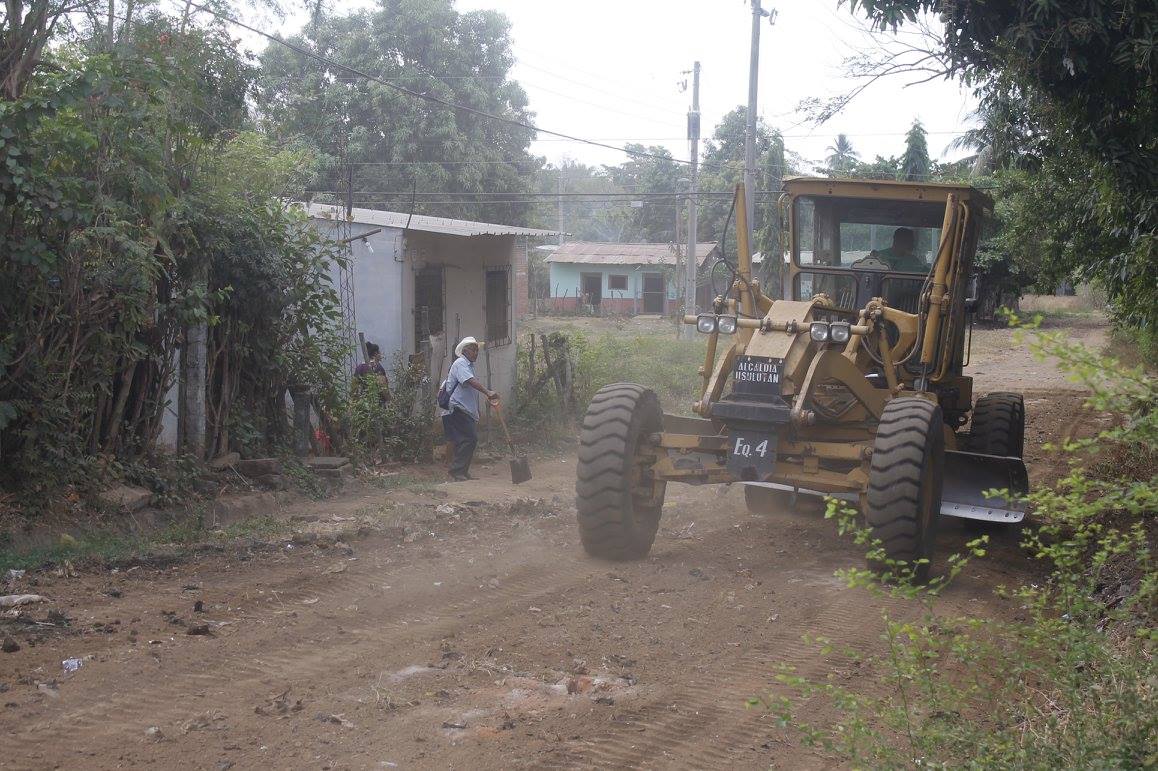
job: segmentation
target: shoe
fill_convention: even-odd
[[[473,479],[469,475],[457,474],[450,474],[452,481],[467,481]]]

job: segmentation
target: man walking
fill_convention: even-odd
[[[481,344],[473,337],[467,336],[455,348],[456,357],[443,387],[450,396],[449,405],[442,418],[446,439],[454,445],[454,455],[449,471],[454,481],[462,481],[475,478],[470,476],[469,469],[477,443],[477,424],[479,420],[479,393],[484,394],[492,404],[498,405],[499,395],[485,386],[475,377],[473,366],[478,356]]]

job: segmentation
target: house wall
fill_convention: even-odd
[[[642,302],[643,273],[657,272],[665,274],[667,300],[665,313],[677,312],[680,305],[678,296],[679,287],[673,276],[673,268],[668,265],[616,265],[550,262],[549,269],[551,306],[556,310],[574,310],[578,308],[577,292],[581,291],[581,274],[601,274],[602,296],[601,308],[607,311],[624,314],[643,313]],[[625,291],[608,289],[610,275],[627,275],[629,288]]]
[[[435,390],[448,369],[455,344],[463,337],[470,335],[482,340],[486,333],[486,273],[488,269],[508,269],[512,272],[508,282],[508,321],[510,328],[509,342],[493,341],[485,347],[475,365],[476,374],[484,383],[488,383],[487,360],[489,354],[490,364],[489,387],[498,391],[508,403],[513,398],[516,375],[515,341],[518,333],[517,297],[520,254],[525,288],[526,264],[521,241],[514,236],[486,236],[464,237],[412,232],[407,235],[404,292],[412,308],[415,275],[425,266],[443,266],[446,340],[442,350],[433,351],[432,372]],[[407,320],[405,335],[407,350],[414,351],[414,320],[412,311]]]
[[[389,228],[366,237],[366,244],[355,236],[375,230],[376,226],[350,224],[356,329],[381,347],[388,371],[397,351],[407,356],[416,352],[414,303],[416,274],[426,266],[443,266],[444,285],[444,338],[432,353],[432,391],[436,389],[447,371],[456,341],[469,334],[481,339],[485,336],[486,269],[491,268],[510,268],[509,292],[511,343],[490,346],[491,386],[508,401],[513,397],[515,380],[515,344],[518,317],[515,306],[519,262],[515,236],[452,236]],[[483,353],[475,366],[481,380],[487,381],[486,357]],[[325,220],[314,220],[319,227],[334,232],[335,224]],[[332,269],[333,284],[338,287],[339,272],[336,265]],[[521,264],[525,282],[526,264],[524,252]]]

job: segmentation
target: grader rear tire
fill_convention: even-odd
[[[970,452],[1009,457],[1023,458],[1025,413],[1023,397],[1019,394],[1007,392],[995,392],[979,398],[973,411],[967,447]]]
[[[887,403],[877,429],[871,462],[865,515],[874,538],[881,540],[887,559],[909,563],[919,581],[928,578],[929,562],[913,566],[915,561],[931,557],[940,510],[944,461],[944,430],[941,410],[938,405],[922,398],[900,397]],[[892,572],[894,568],[870,563],[870,567],[881,572]]]
[[[619,383],[606,386],[595,394],[583,420],[578,458],[576,490],[579,532],[585,551],[591,556],[613,560],[641,559],[649,552],[657,532],[665,489],[665,482],[648,482],[641,479],[637,453],[649,435],[662,430],[662,412],[655,392],[635,384]]]

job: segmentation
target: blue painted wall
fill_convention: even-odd
[[[581,273],[598,273],[602,275],[603,298],[638,299],[642,297],[643,272],[657,272],[665,275],[668,299],[676,299],[678,287],[671,279],[671,266],[633,265],[592,265],[576,263],[549,263],[550,297],[574,298],[581,285]],[[609,290],[609,275],[626,275],[628,278],[627,291]]]

